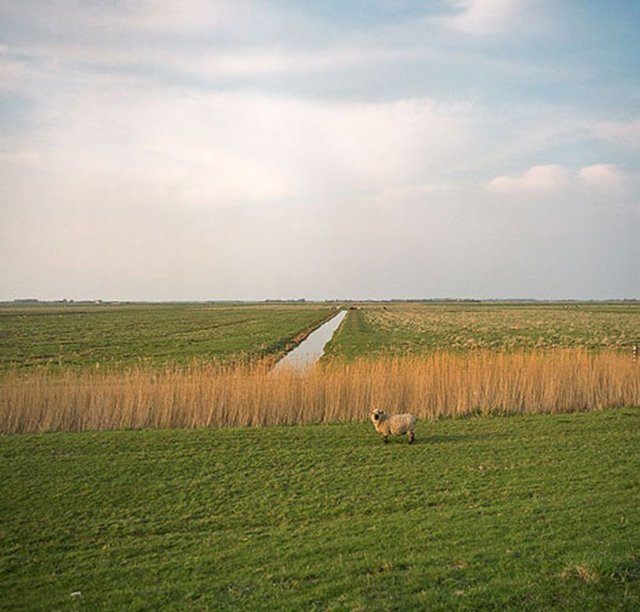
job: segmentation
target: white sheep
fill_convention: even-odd
[[[411,414],[401,414],[387,415],[384,411],[376,409],[371,413],[371,419],[376,431],[383,435],[385,444],[389,435],[402,435],[407,434],[410,445],[414,440],[414,428],[416,420],[415,416]]]

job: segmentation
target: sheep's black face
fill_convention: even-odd
[[[380,419],[381,413],[379,410],[376,410],[372,412],[372,418],[374,421],[378,421]]]

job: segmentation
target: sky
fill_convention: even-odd
[[[640,298],[640,2],[628,0],[101,0],[0,0],[0,298],[140,300],[501,298],[574,299]]]

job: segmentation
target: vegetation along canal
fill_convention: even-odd
[[[347,313],[346,309],[341,311],[313,332],[296,347],[283,357],[274,367],[274,371],[291,368],[297,370],[302,370],[312,366],[321,358],[324,352],[324,348],[330,340]]]

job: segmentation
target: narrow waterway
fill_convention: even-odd
[[[300,371],[312,366],[321,358],[324,353],[324,348],[331,339],[334,333],[346,315],[346,309],[341,311],[314,331],[296,347],[283,357],[274,367],[273,372],[277,372],[283,369],[292,369]]]

